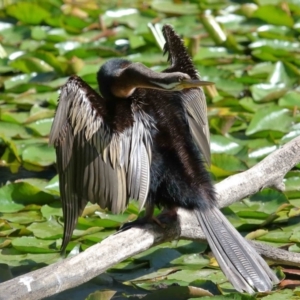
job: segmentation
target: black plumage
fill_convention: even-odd
[[[55,145],[56,149],[62,203],[65,222],[62,249],[66,247],[71,237],[78,218],[88,201],[99,204],[102,208],[108,208],[117,213],[124,210],[130,198],[139,200],[140,207],[146,206],[148,218],[152,214],[154,205],[160,205],[173,210],[179,207],[193,210],[224,273],[237,290],[250,292],[271,290],[274,283],[279,281],[266,263],[239,234],[217,208],[213,186],[203,160],[210,164],[209,135],[205,97],[199,86],[210,84],[201,80],[180,38],[169,25],[164,25],[163,32],[166,40],[165,51],[171,64],[164,72],[157,73],[140,64],[121,59],[110,60],[102,66],[97,75],[102,98],[79,77],[73,76],[62,88],[57,111],[50,135],[50,143]]]

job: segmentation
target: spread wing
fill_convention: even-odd
[[[62,249],[66,247],[71,237],[77,221],[88,201],[99,204],[103,208],[110,208],[115,214],[123,211],[127,205],[129,198],[137,199],[142,207],[146,201],[150,180],[151,141],[150,130],[151,125],[147,117],[137,112],[129,114],[127,124],[131,124],[120,131],[115,132],[106,120],[108,116],[106,101],[83,81],[78,76],[72,76],[62,88],[56,113],[50,134],[49,143],[56,147],[57,163],[64,220],[64,233]]]
[[[210,138],[207,115],[206,99],[201,88],[184,90],[183,91],[183,102],[187,111],[188,116],[187,116],[192,136],[196,144],[203,155],[209,166],[210,164]],[[182,72],[188,74],[193,79],[199,79],[199,75],[193,64],[193,63],[180,37],[176,33],[170,25],[164,25],[163,32],[166,42],[164,52],[168,54],[168,61],[170,61],[171,65],[165,72]]]

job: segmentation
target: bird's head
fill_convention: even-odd
[[[104,98],[127,98],[132,95],[136,88],[144,88],[161,90],[166,91],[179,91],[188,88],[192,88],[214,84],[211,82],[191,79],[187,74],[181,72],[163,73],[156,72],[139,63],[134,63],[124,59],[113,59],[106,62],[100,69],[97,75],[98,82],[100,91]]]

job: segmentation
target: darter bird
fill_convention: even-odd
[[[162,30],[166,41],[165,48],[171,66],[162,72],[156,72],[139,63],[134,63],[124,59],[113,59],[106,62],[100,69],[97,76],[101,96],[79,77],[73,75],[62,88],[56,113],[50,135],[50,143],[56,147],[57,164],[64,219],[64,231],[62,249],[64,250],[70,240],[78,219],[88,201],[109,209],[116,214],[124,211],[130,198],[138,200],[140,208],[146,206],[146,219],[152,219],[154,205],[162,206],[174,212],[179,207],[193,211],[221,268],[236,290],[251,293],[255,291],[268,291],[279,281],[267,264],[229,222],[216,206],[216,197],[209,173],[206,169],[205,162],[210,163],[209,131],[205,96],[200,86],[210,85],[210,82],[202,81],[181,39],[169,25],[165,25]]]

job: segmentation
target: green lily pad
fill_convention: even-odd
[[[24,2],[20,2],[15,4],[14,4],[7,7],[6,11],[8,15],[12,16],[21,21],[25,23],[35,25],[39,24],[45,19],[50,16],[50,12],[43,8],[43,7],[36,3]]]
[[[52,217],[48,221],[44,222],[38,222],[40,223],[34,222],[26,228],[32,232],[33,232],[34,236],[40,239],[50,240],[54,240],[62,237],[62,225],[58,223],[56,219]]]
[[[29,146],[24,149],[22,153],[22,159],[26,162],[39,166],[43,166],[43,167],[52,165],[56,160],[56,157],[54,148],[50,147],[46,144],[41,144],[39,145]]]
[[[235,155],[236,154],[243,148],[243,146],[232,140],[223,136],[219,135],[211,135],[210,145],[212,154],[213,153],[223,153]]]
[[[42,204],[49,203],[56,199],[53,196],[30,184],[25,182],[19,182],[17,183],[12,183],[4,186],[0,188],[0,212],[7,213],[16,212],[24,208],[26,204],[31,203]]]
[[[49,219],[53,216],[58,216],[62,217],[63,215],[61,205],[60,203],[55,202],[49,205],[47,204],[42,206],[41,211],[42,214],[44,218]]]
[[[30,125],[26,125],[26,127],[32,129],[37,135],[42,136],[48,136],[53,122],[53,118],[49,118],[45,119],[39,120],[29,124]]]
[[[172,274],[168,275],[168,279],[171,280],[171,279],[189,282],[199,279],[213,280],[211,281],[216,282],[219,284],[224,282],[227,281],[227,280],[224,274],[219,270],[206,269],[198,270],[183,269],[183,270],[177,272]]]
[[[35,57],[19,57],[11,62],[10,65],[14,68],[19,70],[25,73],[40,72],[38,73],[49,72],[53,70],[48,64],[47,64],[43,61]]]
[[[230,293],[225,295],[221,295],[210,297],[206,297],[196,298],[192,300],[233,300],[231,299],[238,300],[255,300],[256,298],[255,296],[251,296],[246,294]]]
[[[121,224],[122,223],[118,222],[108,219],[90,218],[89,219],[80,217],[77,224],[83,228],[95,227],[114,228],[118,228]]]
[[[225,154],[214,153],[213,155],[212,153],[211,160],[212,164],[211,166],[211,170],[214,175],[218,177],[223,177],[234,173],[239,171],[243,171],[247,169],[247,167],[245,163],[244,163],[236,157],[231,155]]]
[[[294,297],[293,291],[288,289],[283,289],[285,290],[277,291],[274,293],[265,297],[261,298],[263,300],[284,300],[293,299]]]
[[[171,263],[172,265],[177,266],[184,266],[185,269],[192,267],[192,269],[200,269],[208,265],[209,265],[210,260],[208,258],[198,254],[199,253],[193,253],[195,254],[191,254],[183,255],[178,258],[172,260]]]
[[[268,82],[274,85],[279,84],[286,86],[291,86],[293,82],[296,78],[292,78],[294,77],[292,73],[291,75],[288,69],[287,70],[283,62],[279,61],[275,63],[275,64],[273,72],[269,74]]]
[[[262,102],[269,102],[278,99],[284,95],[288,90],[285,85],[279,84],[273,84],[266,83],[262,84],[259,84],[253,85],[250,87],[253,97],[254,100]]]
[[[165,299],[163,300],[182,300],[199,297],[202,296],[212,296],[212,294],[206,290],[199,288],[191,286],[169,286],[169,287],[155,291],[150,294],[146,295],[143,299],[148,300]]]
[[[89,234],[90,233],[88,233],[80,238],[80,242],[81,241],[84,243],[91,242],[93,243],[91,244],[97,243],[103,240],[109,236],[115,233],[115,231],[113,230],[110,231],[106,229],[105,231],[102,231]]]
[[[5,122],[0,122],[0,134],[7,137],[23,138],[27,138],[31,137],[30,133],[22,126],[18,124],[16,124]]]
[[[55,240],[44,240],[38,239],[34,237],[19,237],[21,238],[16,238],[12,241],[12,245],[16,250],[28,253],[51,253],[56,252],[58,251],[57,246],[57,241]]]
[[[250,197],[250,200],[245,199],[244,202],[250,206],[254,206],[255,207],[257,211],[266,213],[267,214],[275,213],[279,207],[283,204],[288,204],[287,198],[284,194],[274,190],[268,189],[266,189]]]
[[[253,17],[259,18],[265,21],[270,24],[279,25],[283,25],[288,27],[292,27],[294,23],[293,19],[286,11],[282,9],[278,6],[271,4],[269,5],[263,5],[258,8],[254,13],[252,16]]]
[[[92,293],[84,300],[110,300],[115,295],[116,291],[111,291],[107,290],[105,291],[97,291],[93,293]]]
[[[163,249],[158,249],[150,254],[149,254],[138,259],[139,260],[145,261],[149,261],[150,267],[157,269],[164,267],[169,265],[171,261],[175,260],[175,262],[177,258],[181,257],[181,253],[174,249],[168,248],[161,248]]]
[[[23,212],[9,213],[3,213],[0,217],[11,222],[15,222],[21,224],[27,224],[31,223],[35,221],[41,221],[44,219],[39,211],[21,211]]]
[[[59,186],[59,178],[57,174],[56,176],[51,179],[48,183],[49,184],[45,186],[45,189],[49,191],[49,193],[56,195],[60,195]]]
[[[251,135],[261,131],[271,130],[275,131],[284,132],[288,132],[289,129],[292,123],[293,118],[290,114],[289,110],[275,106],[271,106],[264,109],[265,110],[260,110],[255,113],[246,131],[246,135]]]
[[[1,115],[1,119],[2,121],[11,123],[22,124],[28,117],[28,112],[16,112],[4,111],[4,108],[3,111]]]
[[[10,266],[20,266],[29,265],[34,266],[41,263],[46,264],[50,264],[55,262],[61,259],[60,253],[40,253],[36,254],[28,253],[24,253],[17,251],[13,248],[9,249],[3,249],[0,253],[0,263],[5,263],[9,265]]]
[[[300,98],[300,92],[298,91],[289,91],[291,92],[287,92],[284,96],[279,99],[279,106],[283,107],[287,107],[291,108],[295,107],[300,106],[299,100]]]
[[[207,248],[207,243],[204,242],[194,241],[178,240],[180,241],[175,241],[171,244],[174,244],[174,248],[178,251],[183,254],[190,254],[199,253],[197,254],[204,252]]]
[[[286,143],[287,142],[293,139],[294,138],[298,137],[300,134],[300,123],[296,124],[295,124],[290,127],[290,131],[285,135],[282,138],[282,142]]]
[[[300,243],[300,234],[298,230],[294,230],[293,234],[291,235],[290,240],[297,243]]]
[[[162,0],[155,0],[154,2],[153,0],[151,5],[153,9],[160,12],[173,14],[188,15],[195,14],[199,13],[198,7],[196,4],[192,3],[177,3],[172,1],[166,0],[160,1]]]

